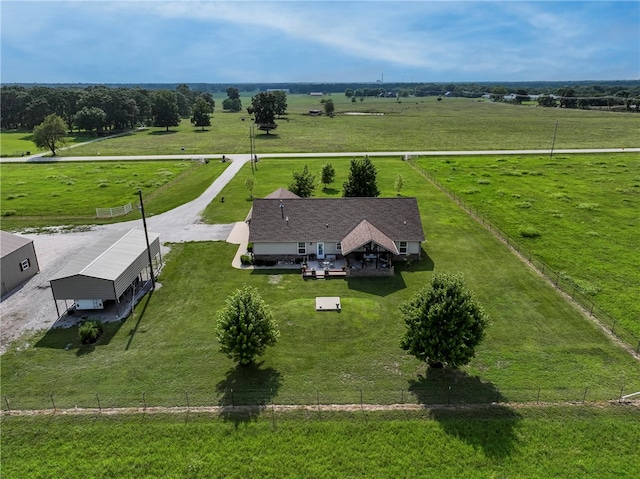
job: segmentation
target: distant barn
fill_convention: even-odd
[[[0,264],[0,272],[1,296],[3,296],[22,284],[39,272],[39,266],[33,242],[33,240],[20,236],[1,231],[0,240],[1,259]]]

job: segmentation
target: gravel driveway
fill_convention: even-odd
[[[107,225],[93,226],[90,230],[66,232],[60,228],[51,228],[52,233],[42,234],[26,234],[22,236],[33,239],[40,267],[40,273],[32,278],[19,289],[4,297],[0,307],[0,354],[4,353],[12,341],[28,331],[47,329],[58,319],[50,287],[49,280],[59,272],[70,258],[87,246],[97,242],[104,231],[120,231],[125,232],[133,228],[142,228],[142,220],[137,220]],[[226,241],[235,224],[211,225],[201,223],[201,213],[249,159],[249,155],[236,155],[225,170],[201,196],[192,201],[167,212],[148,218],[147,223],[148,230],[160,234],[161,242],[212,241]]]

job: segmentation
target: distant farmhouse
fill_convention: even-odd
[[[416,198],[300,198],[285,189],[280,189],[265,198],[254,200],[249,222],[249,241],[253,246],[253,252],[255,260],[267,260],[285,262],[298,262],[306,260],[345,260],[349,268],[388,269],[392,262],[407,258],[420,259],[421,245],[425,239]]]
[[[1,231],[0,240],[0,248],[1,252],[0,269],[1,297],[3,296],[22,284],[35,275],[40,271],[35,249],[33,244],[33,240],[16,235]]]

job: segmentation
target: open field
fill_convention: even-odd
[[[176,207],[199,196],[228,165],[219,162],[203,163],[189,161],[171,160],[142,162],[106,162],[11,164],[0,164],[0,174],[2,178],[2,188],[0,202],[2,214],[2,226],[4,230],[22,227],[49,226],[60,224],[92,224],[127,220],[137,213],[113,219],[96,219],[96,207],[109,208],[123,205],[127,203],[137,204],[137,193],[139,189],[143,191],[146,214],[158,214]]]
[[[37,153],[45,150],[39,150],[32,140],[32,132],[24,130],[18,131],[4,131],[0,132],[0,153],[2,157],[11,156],[20,156]],[[82,132],[73,132],[65,138],[66,145],[71,145],[96,139],[96,135]]]
[[[547,149],[551,147],[556,121],[558,126],[555,148],[614,148],[638,146],[637,134],[640,116],[620,113],[517,106],[465,99],[445,99],[438,103],[435,98],[409,98],[399,103],[392,99],[371,99],[354,103],[342,95],[326,96],[336,104],[336,117],[308,116],[308,110],[323,109],[320,98],[301,95],[288,95],[288,118],[277,120],[279,126],[270,136],[259,132],[255,141],[257,153],[347,151],[384,151],[534,149]],[[133,132],[129,135],[60,152],[60,155],[196,154],[211,153],[228,154],[249,153],[249,129],[252,124],[245,108],[250,104],[250,97],[241,97],[244,107],[241,113],[223,113],[220,109],[223,97],[217,97],[211,126],[202,131],[193,127],[188,119],[166,133],[162,127]],[[383,113],[383,115],[346,115],[351,112],[362,113]]]
[[[375,160],[381,170],[380,181],[382,188],[399,171],[406,172],[404,194],[418,196],[427,239],[423,261],[398,267],[395,278],[304,281],[294,272],[270,270],[242,271],[229,267],[237,246],[222,243],[190,243],[173,245],[160,280],[163,286],[136,308],[135,314],[122,323],[108,325],[106,336],[94,347],[79,347],[75,329],[47,331],[18,341],[2,358],[2,391],[14,408],[49,408],[52,393],[59,408],[94,404],[97,393],[105,406],[140,405],[144,393],[149,405],[183,405],[187,393],[191,404],[215,404],[241,401],[247,390],[254,390],[245,401],[272,401],[287,404],[324,402],[359,402],[361,391],[366,402],[395,403],[403,396],[409,402],[447,402],[447,387],[452,386],[452,402],[608,399],[640,390],[640,363],[607,338],[597,326],[584,317],[502,244],[461,210],[445,194],[413,172],[412,166],[399,160]],[[491,317],[492,324],[474,362],[459,371],[425,370],[425,366],[401,351],[398,344],[404,328],[396,307],[430,279],[433,270],[462,272]],[[255,286],[274,309],[282,334],[279,344],[266,353],[263,362],[252,368],[238,368],[218,351],[214,335],[215,314],[230,293],[245,283]],[[342,313],[316,313],[313,308],[315,296],[341,296],[343,305]],[[288,177],[278,160],[259,162],[261,187],[270,192],[282,183],[269,184],[269,164]]]
[[[640,414],[637,409],[610,407],[505,408],[499,407],[474,412],[450,410],[396,413],[341,413],[271,414],[250,418],[221,418],[193,413],[169,415],[75,417],[71,416],[2,417],[3,475],[6,479],[29,477],[34,479],[51,477],[134,478],[178,477],[195,478],[368,477],[372,478],[405,477],[525,478],[540,477],[601,478],[634,478],[640,468],[637,445],[640,440]]]
[[[636,154],[623,155],[579,155],[547,157],[526,156],[508,157],[422,158],[416,163],[431,174],[446,188],[459,196],[555,271],[560,271],[561,279],[574,285],[575,289],[596,303],[636,337],[640,339],[640,273],[638,269],[637,252],[640,203],[640,156]]]

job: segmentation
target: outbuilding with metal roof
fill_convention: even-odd
[[[97,243],[87,248],[74,258],[54,277],[50,281],[53,296],[56,303],[56,309],[59,316],[58,301],[65,301],[65,309],[70,299],[76,309],[103,309],[105,301],[112,300],[119,304],[121,298],[128,289],[150,279],[153,270],[157,271],[162,261],[158,234],[149,232],[149,252],[154,264],[150,265],[146,239],[144,230],[133,229],[125,233],[119,232],[107,234]]]
[[[0,231],[0,248],[1,252],[0,269],[0,274],[1,296],[4,296],[22,284],[35,275],[40,271],[33,240],[3,231]]]

